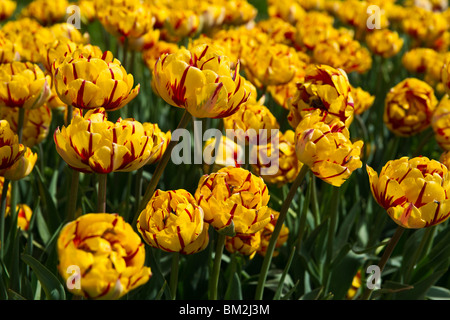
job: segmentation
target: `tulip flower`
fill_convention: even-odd
[[[311,65],[306,71],[305,81],[298,84],[298,91],[296,95],[290,102],[290,111],[288,116],[288,120],[292,127],[296,128],[298,124],[304,116],[317,109],[321,110],[324,116],[338,119],[343,122],[348,127],[353,120],[354,114],[354,101],[351,92],[351,87],[345,71],[324,65]]]
[[[0,2],[0,21],[3,21],[9,18],[14,12],[17,6],[17,5],[16,1],[8,0],[4,0]]]
[[[173,54],[163,55],[159,58],[153,70],[152,85],[158,95],[171,105],[185,109],[193,116],[199,118],[221,118],[232,115],[247,101],[249,94],[245,89],[243,79],[239,74],[239,63],[233,71],[230,60],[219,49],[206,45],[199,45],[189,50],[182,48]]]
[[[369,109],[373,104],[375,99],[375,96],[371,95],[368,91],[366,91],[360,87],[355,87],[351,86],[351,89],[352,95],[354,99],[354,112],[357,116],[363,113]]]
[[[155,124],[147,122],[143,123],[144,132],[145,136],[152,137],[153,143],[153,148],[151,152],[152,156],[148,160],[147,164],[151,164],[156,162],[160,160],[165,152],[169,143],[171,139],[171,131],[163,132],[155,122]]]
[[[165,54],[172,54],[178,51],[181,48],[175,43],[168,42],[160,40],[156,42],[152,46],[143,49],[142,56],[146,65],[152,72],[159,57]],[[154,81],[151,81],[152,89],[154,85]]]
[[[44,0],[33,0],[21,10],[20,15],[23,17],[27,17],[35,19],[42,25],[51,25],[55,23],[63,20],[66,15],[66,10],[70,3],[66,0],[56,0],[52,2],[52,5],[48,5],[48,2]]]
[[[0,175],[9,180],[19,180],[29,175],[32,170],[37,159],[37,154],[33,153],[29,148],[20,143],[18,137],[10,127],[8,121],[4,120],[0,120]]]
[[[269,142],[273,136],[277,133],[280,127],[277,120],[268,107],[267,107],[258,103],[255,104],[247,103],[240,107],[238,111],[232,115],[223,119],[224,124],[224,128],[226,131],[231,130],[237,138],[239,144],[243,143],[252,145],[261,143],[260,140],[264,140],[264,143]]]
[[[450,94],[450,57],[447,57],[444,61],[443,67],[441,73],[441,81],[447,94]]]
[[[125,1],[120,2],[116,1],[104,1],[95,4],[98,19],[108,32],[117,37],[138,38],[142,36],[152,28],[154,23],[154,18],[148,6],[137,0]]]
[[[136,170],[144,166],[157,151],[153,149],[153,136],[146,135],[143,125],[133,119],[123,119],[119,118],[116,123],[108,121],[105,109],[102,108],[94,110],[89,110],[83,117],[76,112],[70,125],[56,130],[54,134],[54,139],[57,151],[67,164],[75,170],[82,172],[106,174],[112,172],[128,172]]]
[[[50,88],[51,82],[50,76],[46,76],[39,66],[34,63],[14,61],[15,62],[0,65],[0,107],[4,106],[9,107],[17,107],[27,109],[39,108],[47,101],[50,96],[51,92]]]
[[[366,35],[366,42],[371,52],[384,58],[389,58],[395,56],[401,49],[403,45],[403,40],[397,32],[386,29],[379,29],[381,30],[376,30]]]
[[[208,233],[208,224],[204,222],[204,214],[202,208],[199,207],[194,197],[188,192],[182,189],[166,191],[156,190],[153,196],[138,218],[137,225],[138,230],[147,244],[151,246],[167,252],[178,252],[184,254],[192,254],[200,251],[206,248],[209,240]]]
[[[203,156],[204,160],[203,171],[206,173],[215,172],[225,167],[231,166],[238,167],[245,161],[243,160],[244,152],[243,148],[238,144],[226,136],[222,136],[218,142],[215,137],[208,139],[205,143],[203,151]],[[213,153],[215,154],[213,159]]]
[[[432,115],[437,105],[437,99],[435,96],[433,88],[423,81],[415,78],[407,78],[399,83],[390,90],[386,96],[385,100],[384,121],[389,130],[399,136],[412,136],[428,128],[431,122]]]
[[[83,214],[76,220],[70,222],[64,226],[59,235],[57,242],[57,249],[59,261],[58,269],[60,274],[68,285],[68,290],[74,294],[90,299],[103,300],[119,299],[124,295],[147,282],[152,274],[150,268],[144,266],[145,260],[145,248],[139,236],[127,222],[120,216],[116,214],[100,213]],[[73,266],[78,268],[79,273],[73,274]]]
[[[446,94],[440,101],[435,110],[433,114],[431,119],[431,123],[435,136],[436,141],[442,149],[446,151],[450,150],[450,100],[448,95]]]
[[[232,254],[237,252],[243,255],[247,256],[251,259],[254,257],[261,244],[261,231],[253,234],[243,235],[236,235],[233,237],[226,237],[225,244],[225,249]]]
[[[296,129],[296,153],[298,158],[303,164],[308,166],[317,177],[330,184],[339,187],[349,178],[353,171],[361,167],[362,163],[360,159],[361,150],[363,146],[362,140],[351,143],[348,129],[345,124],[337,119],[333,119],[330,121],[325,120],[319,109],[304,118],[300,123]]]
[[[262,178],[255,176],[250,172],[242,168],[229,167],[225,167],[214,173],[202,176],[199,182],[198,187],[195,193],[195,197],[199,205],[204,211],[205,217],[205,221],[215,228],[218,232],[231,236],[238,234],[252,234],[262,229],[265,225],[271,221],[272,217],[271,213],[267,210],[267,206],[269,199],[268,189]]]
[[[448,170],[446,166],[435,160],[431,160],[426,157],[417,157],[409,159],[408,157],[403,157],[399,159],[389,161],[384,165],[379,174],[373,170],[370,166],[366,166],[372,193],[377,203],[386,210],[391,219],[401,227],[414,229],[423,228],[438,224],[444,222],[450,215],[450,200],[448,196],[450,187]]]
[[[25,110],[23,126],[22,143],[26,146],[30,148],[42,142],[48,135],[50,126],[52,119],[52,113],[47,104],[45,104],[38,108]],[[16,133],[18,130],[18,118],[19,108],[0,107],[0,118],[8,121],[11,129]]]
[[[9,63],[15,61],[19,61],[20,57],[19,53],[18,46],[15,42],[7,38],[0,32],[0,64]]]
[[[134,80],[132,75],[127,73],[124,68],[118,60],[113,58],[111,52],[106,51],[101,58],[97,57],[91,57],[84,54],[82,50],[75,50],[72,55],[67,55],[65,59],[55,68],[54,74],[55,88],[60,99],[65,103],[79,109],[92,109],[103,108],[108,111],[118,110],[128,103],[137,96],[140,86],[139,84],[133,89]]]
[[[25,231],[29,229],[30,224],[30,220],[33,213],[32,209],[26,204],[20,204],[18,205],[17,206],[17,223],[19,228]]]
[[[261,176],[267,184],[273,184],[279,186],[281,186],[287,183],[292,183],[298,175],[302,167],[302,163],[298,159],[296,155],[295,144],[295,132],[292,130],[287,130],[285,133],[279,133],[278,139],[263,145],[256,145],[252,147],[257,149],[251,152],[256,152],[257,160],[256,164],[252,164],[252,167],[257,175]]]
[[[276,224],[280,213],[270,208],[268,209],[273,212],[274,218],[270,223],[266,225],[260,233],[260,246],[256,252],[262,256],[265,256],[269,242],[271,238]],[[275,245],[275,249],[279,249],[287,240],[289,236],[289,228],[283,223],[282,227],[276,241]],[[273,255],[274,257],[278,256],[279,252],[280,251],[274,250]]]
[[[245,53],[246,57],[245,62],[244,69],[247,79],[254,83],[256,87],[261,88],[271,85],[280,85],[285,84],[292,80],[296,72],[297,66],[301,63],[298,55],[295,49],[287,45],[279,43],[274,43],[269,46],[258,46],[251,48]]]

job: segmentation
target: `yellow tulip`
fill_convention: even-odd
[[[375,99],[375,96],[370,94],[368,91],[366,91],[360,87],[355,87],[351,86],[351,90],[354,101],[354,113],[359,115],[363,113],[369,109],[373,104]]]
[[[172,43],[160,40],[149,47],[143,49],[142,55],[145,63],[148,68],[153,72],[154,67],[160,56],[167,54],[172,54],[178,51],[180,48],[176,43]],[[151,84],[153,89],[154,82],[152,80]]]
[[[164,26],[167,31],[163,36],[167,41],[172,42],[179,42],[181,39],[194,37],[197,33],[201,31],[202,27],[202,22],[200,16],[192,10],[186,9],[177,9],[173,8],[175,9],[170,10],[168,16],[164,22]]]
[[[4,1],[0,1],[0,21],[3,21],[9,18],[14,12],[17,6],[17,5],[16,1],[8,0],[2,0]]]
[[[292,183],[299,173],[302,167],[302,163],[298,159],[296,155],[295,144],[295,132],[292,130],[288,130],[282,134],[280,131],[278,139],[275,143],[271,141],[267,144],[253,146],[258,150],[250,152],[255,152],[257,157],[257,163],[251,165],[257,175],[260,175],[266,183],[281,186],[287,183]],[[274,157],[275,161],[270,162],[271,157]],[[271,165],[275,169],[269,169]],[[274,155],[278,152],[277,156]]]
[[[450,215],[450,200],[448,196],[450,189],[448,170],[446,166],[435,160],[431,160],[426,157],[419,157],[413,158],[403,157],[401,158],[387,162],[378,175],[369,165],[367,168],[372,194],[379,205],[385,209],[394,222],[403,227],[415,229],[422,228],[438,224],[444,222]]]
[[[103,1],[95,4],[98,19],[108,32],[117,37],[138,38],[142,36],[152,28],[154,23],[154,18],[148,6],[142,3],[138,0],[128,1],[117,1],[112,0],[108,1]]]
[[[431,122],[431,118],[438,102],[435,96],[433,88],[423,81],[415,78],[407,78],[396,85],[387,93],[385,100],[384,121],[389,130],[399,136],[412,136],[428,128]]]
[[[233,114],[247,101],[249,94],[245,89],[243,79],[239,74],[239,63],[233,71],[230,60],[219,49],[206,45],[200,45],[190,49],[182,48],[173,54],[163,55],[159,58],[153,70],[152,85],[157,94],[163,98],[170,105],[186,109],[193,116],[199,118],[222,118]]]
[[[100,213],[92,213],[80,216],[77,220],[70,222],[64,226],[59,235],[57,242],[57,249],[59,261],[58,268],[60,274],[68,285],[68,290],[74,294],[82,296],[89,299],[108,300],[118,299],[134,289],[146,283],[151,276],[151,269],[144,266],[145,260],[145,248],[139,236],[127,222],[120,216],[116,214]],[[71,273],[73,267],[79,268],[77,274]]]
[[[62,21],[66,15],[66,10],[70,3],[66,0],[54,0],[50,6],[46,0],[33,0],[20,11],[21,17],[27,17],[35,19],[41,24],[45,26],[54,24],[54,23]]]
[[[401,49],[403,45],[403,40],[397,32],[386,29],[382,29],[378,30],[374,30],[366,35],[366,42],[371,52],[384,58],[389,58],[395,56]]]
[[[134,80],[133,76],[127,72],[118,60],[113,58],[111,52],[106,51],[101,58],[86,56],[82,50],[75,50],[72,55],[68,55],[54,70],[54,77],[55,87],[58,95],[63,102],[76,108],[85,109],[89,109],[104,108],[108,111],[118,110],[128,103],[137,96],[140,86],[139,84],[133,89]]]
[[[431,125],[434,132],[436,141],[442,149],[446,151],[450,150],[450,100],[448,95],[446,94],[440,101],[435,110],[432,116],[431,121]]]
[[[225,240],[225,248],[228,252],[233,253],[239,253],[246,256],[249,256],[249,259],[252,259],[255,255],[260,247],[261,243],[261,231],[253,234],[236,235],[232,237],[227,236]]]
[[[0,30],[0,64],[9,63],[14,61],[18,61],[20,60],[20,56],[18,48],[18,45],[13,41],[4,36]]]
[[[229,167],[225,167],[216,172],[209,175],[204,175],[200,180],[195,194],[195,198],[205,214],[205,221],[215,228],[220,233],[230,236],[237,234],[250,234],[255,233],[263,228],[273,218],[267,206],[270,197],[268,193],[268,189],[262,178],[255,176],[250,172],[242,168]]]
[[[29,206],[25,204],[21,204],[17,205],[17,223],[19,228],[25,231],[29,230],[30,220],[33,213],[32,209]]]
[[[58,128],[54,134],[54,139],[56,146],[56,150],[68,165],[77,171],[86,172],[106,173],[113,172],[128,172],[136,170],[145,165],[153,155],[153,136],[146,135],[143,125],[133,119],[118,119],[115,124],[107,120],[106,111],[102,108],[89,111],[83,117],[79,112],[74,112],[74,116],[72,122],[66,127]]]
[[[37,154],[33,153],[29,148],[20,143],[18,137],[10,127],[9,122],[5,120],[0,120],[0,175],[9,180],[20,180],[29,174],[32,170],[37,159]]]
[[[142,124],[144,129],[144,134],[147,136],[152,137],[153,143],[153,147],[151,153],[152,154],[147,163],[147,164],[151,164],[159,161],[166,150],[169,143],[171,139],[171,131],[163,132],[155,122],[155,124],[146,122]]]
[[[281,19],[289,23],[294,26],[306,15],[306,11],[299,2],[295,1],[286,0],[282,1],[278,0],[270,0],[266,3],[268,3],[268,13],[270,17],[276,17]]]
[[[26,146],[31,148],[40,143],[48,136],[50,126],[52,119],[52,113],[47,104],[45,104],[38,108],[25,110],[22,137],[22,143]],[[15,132],[17,132],[17,127],[19,108],[0,107],[0,118],[8,121],[11,129]]]
[[[218,148],[216,151],[215,147],[217,142],[215,137],[208,139],[205,143],[203,151],[204,162],[203,169],[204,173],[215,172],[222,168],[230,166],[240,167],[243,162],[244,151],[242,147],[234,141],[226,136],[222,136],[218,144]],[[213,160],[213,153],[215,154],[215,158]]]
[[[0,65],[0,107],[4,106],[9,107],[17,107],[26,109],[39,108],[47,101],[50,96],[51,92],[50,88],[51,82],[50,76],[46,76],[39,66],[34,63],[14,61],[15,62]]]
[[[337,119],[325,120],[320,110],[307,115],[300,123],[296,129],[296,153],[298,158],[304,165],[308,165],[313,173],[319,178],[332,185],[339,187],[349,178],[353,171],[361,167],[362,163],[360,159],[361,150],[364,144],[361,140],[351,143],[348,129],[345,124]]]
[[[326,65],[310,65],[306,71],[305,81],[298,84],[298,91],[294,98],[289,102],[289,111],[288,120],[292,127],[296,128],[298,124],[304,116],[317,109],[322,111],[324,117],[336,118],[345,123],[347,127],[352,123],[354,115],[354,102],[349,81],[346,72],[340,69],[336,69]]]
[[[261,240],[260,241],[260,246],[257,251],[261,256],[265,256],[268,246],[277,222],[279,216],[279,212],[269,208],[269,209],[273,214],[274,217],[270,223],[266,225],[260,233]],[[273,253],[274,257],[278,256],[279,252],[278,249],[285,244],[288,239],[289,235],[289,229],[284,223],[282,226],[275,245],[275,249]]]
[[[255,144],[266,143],[270,141],[273,135],[276,135],[276,133],[280,127],[277,120],[268,107],[258,104],[247,103],[240,107],[238,111],[231,116],[223,118],[224,128],[226,131],[231,130],[236,137],[239,144],[245,143],[248,144]]]
[[[205,249],[209,241],[208,232],[209,225],[204,222],[204,215],[203,211],[198,205],[194,197],[188,192],[182,189],[166,191],[156,190],[153,196],[139,216],[137,223],[138,230],[144,239],[146,243],[153,247],[168,252],[179,252],[183,254],[192,254]]]

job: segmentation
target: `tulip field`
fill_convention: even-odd
[[[448,0],[192,0],[78,0],[0,0],[0,300],[173,300],[180,301],[369,300],[450,300],[450,10]],[[270,312],[263,306],[249,309],[254,314]],[[188,307],[175,310],[180,314],[189,314]]]

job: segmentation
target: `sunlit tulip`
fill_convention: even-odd
[[[215,137],[208,139],[205,143],[203,151],[203,160],[204,158],[203,171],[206,173],[215,172],[225,167],[232,166],[239,167],[244,161],[244,151],[241,145],[232,140],[226,136],[221,136],[220,141],[218,143]],[[216,148],[217,143],[217,150]]]
[[[256,150],[251,152],[256,152],[257,163],[252,165],[252,167],[255,171],[255,173],[261,176],[267,184],[272,184],[281,186],[287,183],[292,183],[300,172],[302,164],[297,158],[295,148],[295,134],[293,130],[288,130],[283,133],[279,132],[279,138],[264,145],[254,146]]]
[[[366,91],[360,87],[355,87],[351,86],[351,91],[354,101],[354,113],[359,115],[363,113],[369,109],[373,104],[375,100],[375,96],[370,94],[368,91]]]
[[[270,223],[266,225],[260,233],[261,240],[260,245],[257,252],[261,255],[265,256],[269,243],[279,216],[279,212],[274,210],[270,208],[269,210],[272,212],[274,217]],[[285,244],[288,239],[289,235],[289,228],[283,223],[275,245],[275,249],[273,253],[274,257],[278,256],[279,252],[278,249]]]
[[[17,107],[27,109],[39,108],[47,101],[50,96],[51,92],[50,88],[51,82],[50,76],[46,76],[39,66],[32,63],[15,61],[11,63],[0,65],[0,107]]]
[[[389,58],[395,56],[402,48],[404,42],[397,32],[386,29],[381,29],[379,30],[375,30],[367,34],[366,38],[366,42],[371,52],[384,58]]]
[[[296,128],[298,124],[304,116],[317,109],[321,110],[326,117],[336,118],[345,123],[346,126],[350,126],[354,116],[354,101],[351,92],[351,87],[345,71],[324,65],[312,65],[307,68],[304,82],[298,84],[298,91],[296,95],[290,102],[290,111],[288,116],[288,120],[292,127]]]
[[[19,228],[25,231],[29,229],[30,224],[30,220],[33,213],[32,209],[26,204],[20,204],[18,205],[17,206],[17,223]]]
[[[118,299],[148,281],[151,275],[151,269],[144,266],[145,260],[145,247],[139,236],[127,222],[120,216],[116,214],[100,213],[91,213],[80,216],[77,220],[70,222],[64,226],[59,235],[57,242],[57,249],[59,261],[58,269],[61,276],[66,281],[68,290],[72,293],[89,299],[108,300]],[[76,266],[79,270],[71,269]]]
[[[385,99],[384,122],[390,131],[399,136],[411,136],[420,132],[428,128],[431,122],[431,118],[437,104],[437,99],[435,96],[433,88],[423,81],[415,78],[408,78],[395,85],[388,93]]]
[[[276,17],[281,19],[295,26],[299,21],[303,19],[306,14],[305,9],[301,5],[301,4],[295,1],[285,0],[267,0],[268,6],[268,13],[270,17]]]
[[[440,101],[435,110],[432,116],[431,121],[431,125],[434,132],[436,141],[442,149],[446,151],[450,150],[450,100],[448,95],[445,95]]]
[[[249,256],[250,260],[254,257],[260,247],[261,243],[261,234],[260,236],[261,231],[253,234],[236,235],[232,237],[226,237],[225,244],[225,249],[230,253],[239,253],[245,256]]]
[[[199,207],[195,199],[190,193],[183,189],[164,191],[157,190],[144,209],[140,214],[137,223],[138,230],[147,244],[153,247],[168,252],[179,252],[183,254],[192,254],[202,250],[208,245],[208,224],[204,222],[204,214],[202,208]]]
[[[62,21],[66,15],[66,10],[69,5],[69,1],[65,0],[54,0],[50,6],[47,0],[33,0],[20,11],[20,15],[23,17],[27,17],[35,19],[41,24],[45,26],[54,24],[54,23]]]
[[[27,109],[24,113],[24,119],[22,131],[22,143],[26,146],[30,148],[42,142],[48,135],[50,126],[52,119],[52,112],[46,103],[42,107],[34,109]],[[0,107],[0,118],[8,121],[11,129],[15,132],[17,132],[19,113],[19,108]]]
[[[237,111],[241,105],[247,101],[249,94],[245,89],[243,79],[239,74],[239,63],[233,71],[230,60],[218,49],[207,45],[199,45],[189,50],[182,48],[173,54],[163,55],[159,58],[153,70],[152,84],[158,95],[171,105],[185,109],[193,116],[199,118],[222,118],[231,115]]]
[[[148,123],[150,122],[146,122],[142,124],[144,129],[144,135],[152,138],[153,142],[153,147],[151,153],[152,154],[147,163],[147,164],[151,164],[159,161],[166,150],[169,143],[171,139],[171,131],[164,132],[159,128],[158,124]]]
[[[0,21],[3,21],[9,18],[14,12],[17,6],[17,5],[16,1],[8,0],[4,0],[0,1]]]
[[[198,187],[195,193],[195,197],[199,205],[204,211],[206,222],[213,226],[215,230],[229,236],[233,236],[236,234],[250,234],[255,233],[263,228],[273,218],[267,206],[270,197],[267,186],[261,178],[242,168],[229,167],[225,167],[214,173],[202,176],[199,182]]]
[[[403,157],[399,159],[388,161],[381,170],[380,175],[367,165],[367,171],[373,196],[379,205],[384,208],[395,223],[405,228],[410,228],[414,229],[427,227],[444,222],[450,215],[450,199],[448,198],[450,185],[448,170],[446,166],[435,160],[431,160],[426,157],[419,157],[413,158]]]
[[[223,119],[224,123],[224,128],[227,132],[231,132],[236,136],[238,143],[257,144],[266,143],[270,141],[273,136],[276,136],[280,127],[277,120],[268,107],[256,103],[256,104],[247,103],[240,107],[238,111],[232,115]]]
[[[361,150],[363,146],[363,142],[359,140],[355,142],[350,141],[348,129],[344,123],[335,118],[327,121],[318,109],[317,111],[307,115],[299,124],[296,129],[296,153],[298,158],[304,165],[308,165],[315,176],[332,185],[339,187],[351,176],[352,172],[361,167],[362,163],[360,159]]]
[[[82,50],[76,50],[72,55],[68,55],[55,69],[54,74],[55,87],[58,95],[63,102],[76,108],[85,109],[89,109],[104,108],[108,111],[118,110],[128,103],[137,96],[140,86],[139,84],[133,89],[134,79],[132,75],[127,73],[119,61],[112,56],[111,52],[106,51],[101,58],[95,57],[88,57],[84,55]]]
[[[18,45],[13,41],[3,36],[0,31],[0,64],[9,63],[14,61],[18,61],[20,60],[20,56],[18,48]]]
[[[29,148],[20,143],[17,135],[10,127],[9,122],[5,120],[0,120],[0,175],[9,180],[19,180],[29,175],[32,170],[37,159],[37,154],[33,153]]]
[[[72,122],[66,127],[58,128],[54,134],[54,139],[57,151],[67,164],[75,170],[83,172],[109,173],[112,172],[128,172],[136,170],[145,165],[153,155],[153,136],[146,135],[143,125],[133,119],[119,119],[114,123],[107,120],[107,116],[105,110],[101,108],[89,111],[83,116],[75,112]]]

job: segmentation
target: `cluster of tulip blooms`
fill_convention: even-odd
[[[1,226],[9,215],[16,217],[20,227],[25,230],[32,214],[27,204],[17,204],[16,212],[12,214],[11,193],[14,182],[25,178],[32,172],[39,155],[31,150],[47,138],[53,113],[62,111],[65,122],[53,133],[54,148],[73,173],[66,223],[57,239],[58,269],[66,281],[70,275],[66,270],[74,264],[80,267],[81,287],[69,288],[72,294],[92,299],[118,299],[147,282],[153,274],[146,262],[145,245],[178,255],[194,255],[208,247],[213,229],[217,245],[210,285],[210,299],[217,299],[217,283],[223,249],[253,258],[258,252],[264,259],[256,297],[261,298],[270,262],[290,234],[284,222],[291,202],[308,172],[338,190],[363,164],[365,143],[350,138],[350,127],[355,118],[371,108],[376,96],[350,83],[348,73],[364,73],[371,69],[373,55],[386,59],[398,55],[405,41],[393,28],[399,29],[413,38],[412,49],[403,56],[402,63],[408,71],[426,74],[425,79],[408,78],[392,87],[386,97],[383,118],[387,129],[397,136],[410,137],[432,126],[439,147],[450,152],[450,99],[450,57],[447,52],[450,45],[450,13],[445,1],[424,1],[430,8],[408,4],[401,6],[391,1],[374,1],[383,11],[379,29],[367,29],[367,2],[354,0],[337,1],[268,1],[268,20],[256,20],[258,10],[245,0],[145,1],[137,0],[77,1],[82,22],[88,25],[97,19],[106,31],[128,52],[140,52],[144,63],[151,73],[151,90],[168,104],[184,111],[178,128],[185,128],[191,119],[219,119],[222,129],[242,130],[242,144],[224,136],[219,140],[212,137],[203,148],[214,148],[217,154],[214,164],[206,167],[193,194],[184,189],[162,190],[157,187],[176,142],[155,123],[146,122],[138,116],[110,121],[108,115],[125,107],[142,93],[129,69],[125,53],[120,61],[112,52],[90,43],[90,36],[64,21],[69,2],[35,0],[22,9],[17,19],[6,21],[0,30],[0,184],[2,192]],[[367,165],[370,188],[376,201],[401,228],[424,228],[444,222],[450,215],[449,154],[444,153],[439,161],[423,157],[392,159],[378,173]],[[136,172],[151,164],[157,164],[145,194],[136,195],[140,201],[132,222],[115,213],[107,213],[107,175],[116,172]],[[80,212],[76,199],[79,173],[98,176],[98,204],[96,213]],[[263,174],[264,158],[248,166],[238,165],[237,150],[242,146],[279,152],[275,173]],[[279,187],[290,183],[290,190],[279,212],[270,207],[270,186]],[[245,133],[261,129],[278,130],[276,143],[256,144]],[[15,1],[0,0],[0,19],[7,20],[15,10]],[[266,103],[271,98],[285,111],[286,130]],[[174,298],[177,290],[175,281],[171,290]],[[337,19],[345,26],[335,27]],[[5,232],[0,228],[2,245]]]

